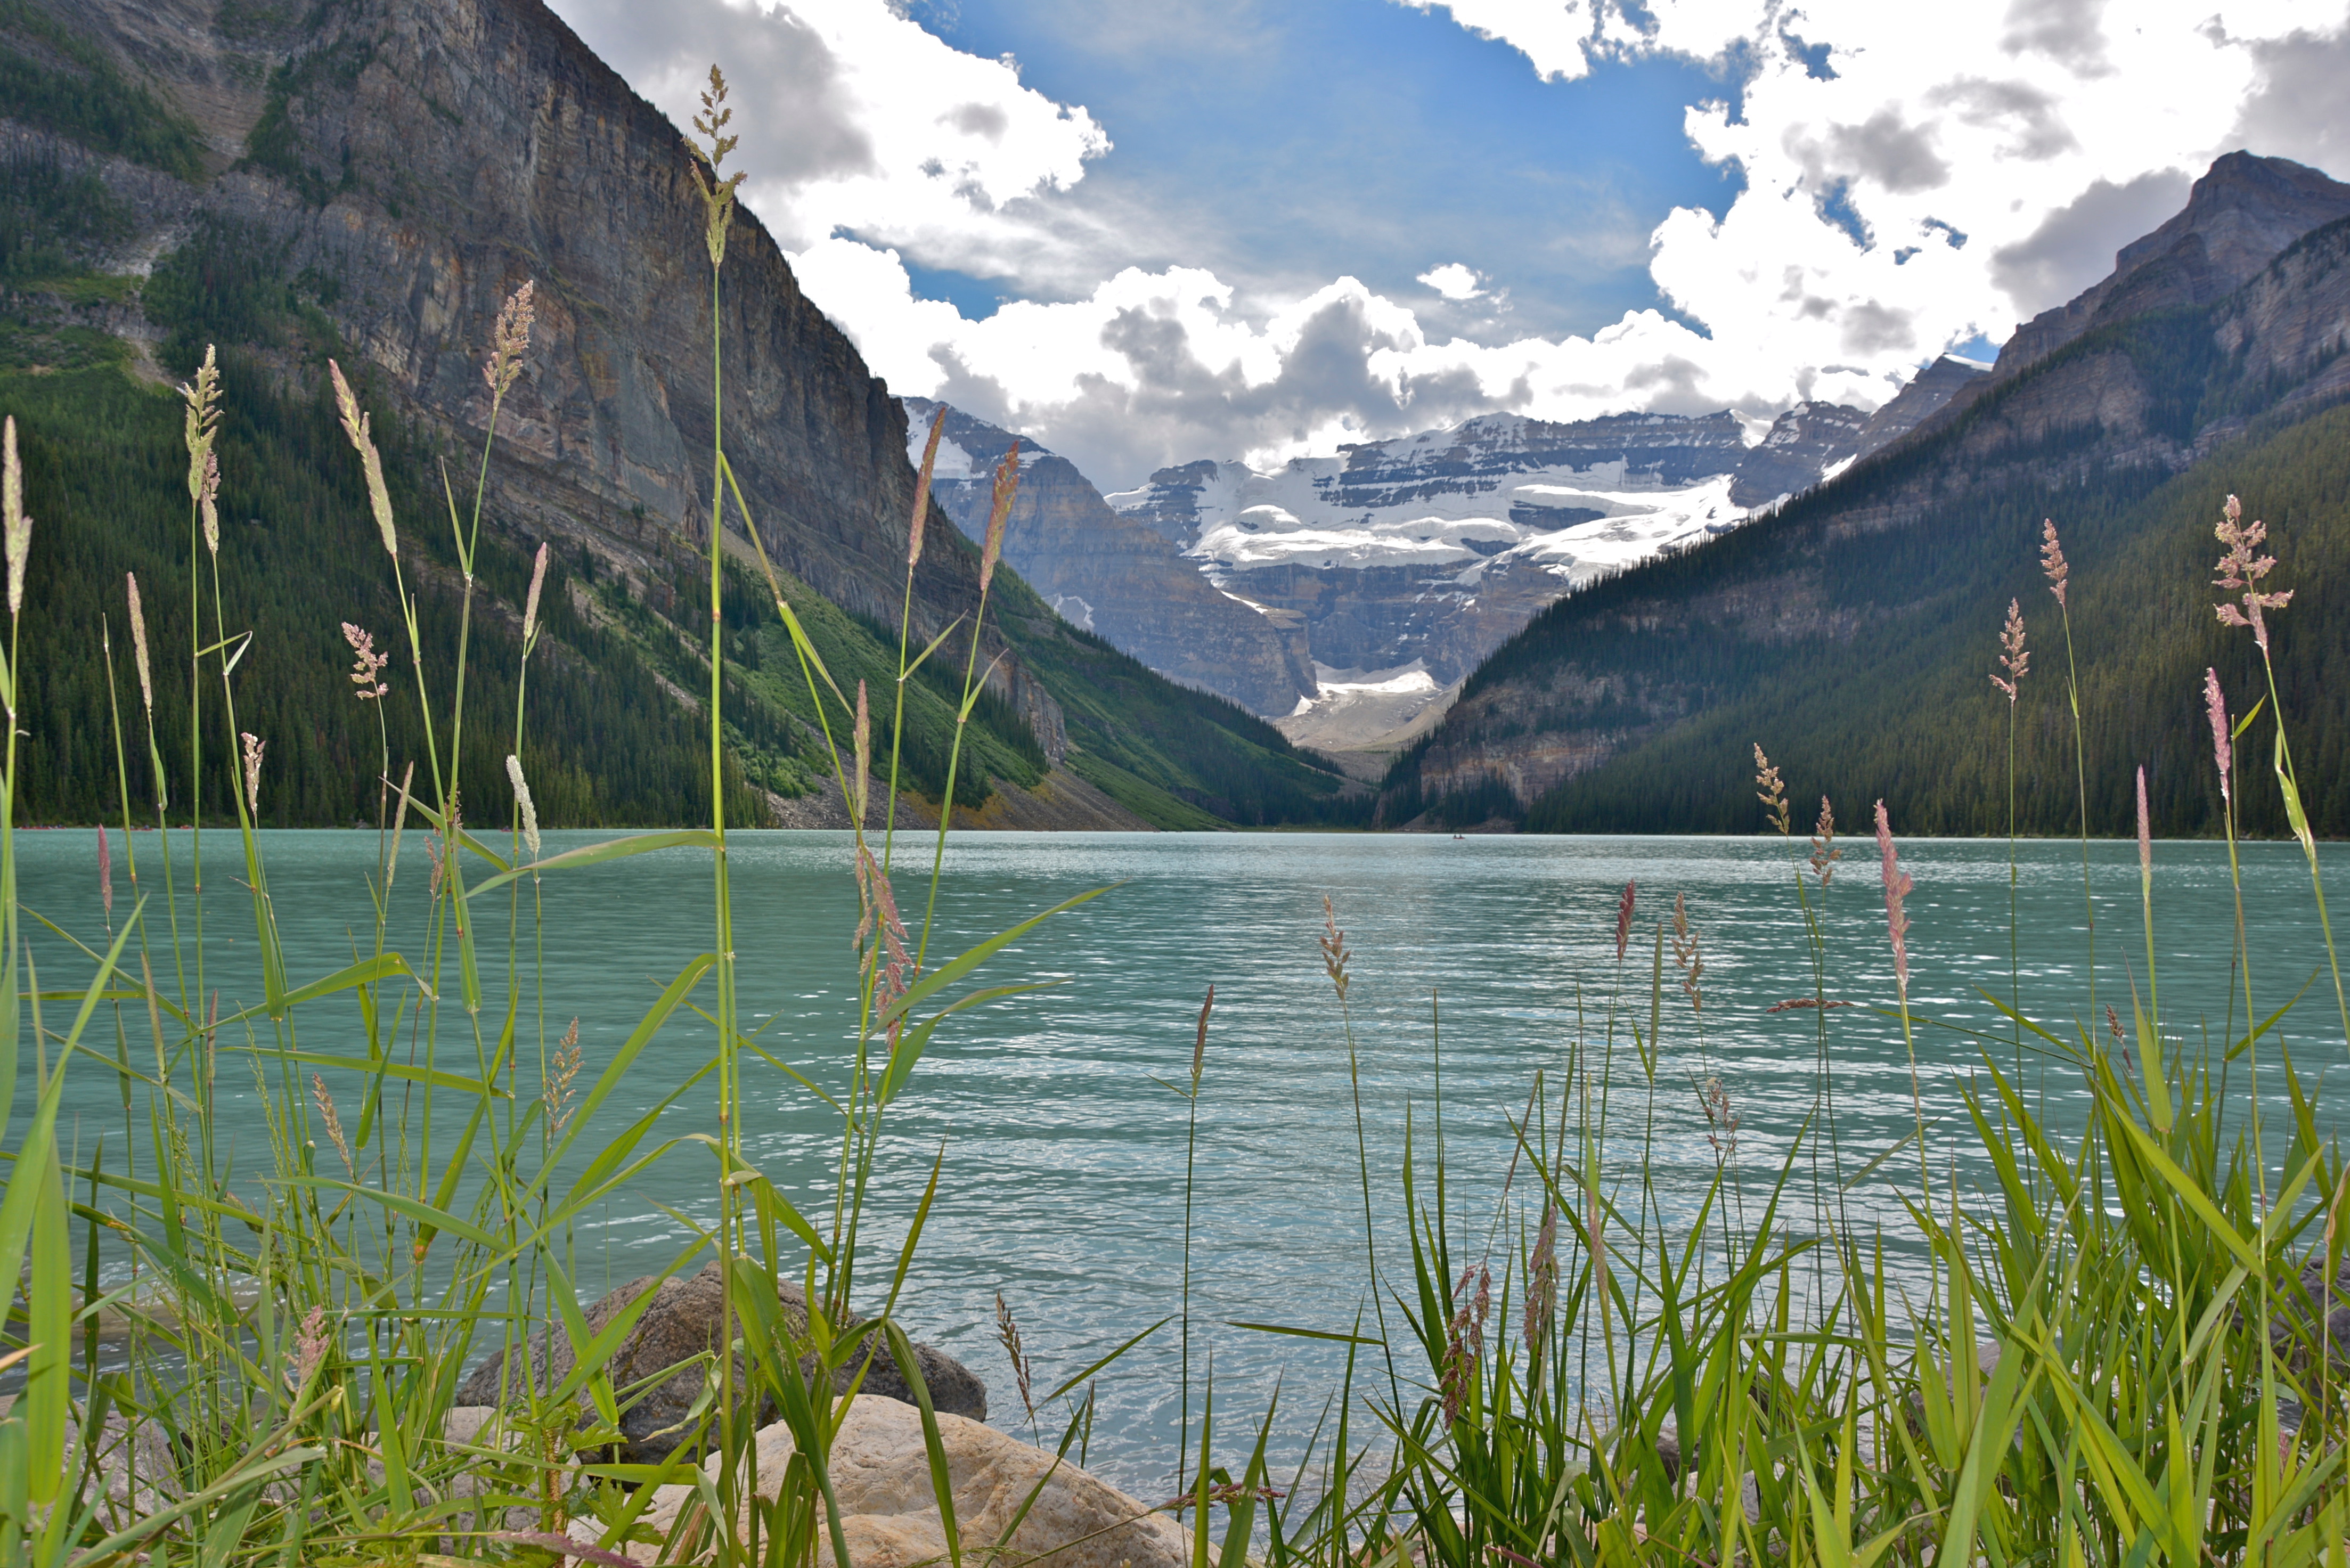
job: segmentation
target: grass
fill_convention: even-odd
[[[230,615],[241,537],[218,529],[220,374],[208,353],[185,398],[185,650],[151,643],[139,607],[108,640],[112,780],[131,893],[77,950],[95,973],[83,988],[43,990],[16,891],[18,728],[41,684],[16,637],[36,525],[23,515],[13,417],[5,453],[9,734],[0,763],[0,1104],[8,1110],[0,1269],[13,1291],[0,1360],[23,1385],[0,1420],[0,1563],[550,1563],[556,1532],[581,1528],[606,1551],[637,1539],[659,1484],[693,1480],[658,1545],[664,1561],[795,1565],[849,1557],[827,1460],[866,1359],[886,1353],[921,1387],[895,1304],[941,1180],[937,1166],[900,1246],[878,1251],[865,1226],[889,1112],[956,1012],[1025,988],[972,985],[977,968],[1089,893],[948,958],[930,950],[944,837],[901,842],[889,819],[912,709],[945,703],[944,796],[952,798],[987,686],[989,592],[1018,465],[1001,469],[974,619],[861,677],[828,666],[784,577],[759,563],[837,790],[856,804],[860,1026],[826,1074],[794,1079],[840,1117],[828,1204],[796,1207],[744,1148],[743,1111],[784,1073],[737,1003],[726,807],[729,639],[704,662],[709,822],[544,855],[532,793],[531,657],[542,628],[526,609],[511,703],[487,707],[473,630],[485,444],[468,504],[442,496],[462,590],[446,612],[410,580],[416,519],[397,514],[369,421],[337,371],[340,423],[398,621],[377,702],[379,853],[349,965],[320,977],[287,971],[257,821],[296,734],[255,732],[244,629]],[[1798,841],[1776,770],[1755,757],[1811,961],[1790,983],[1819,1038],[1809,1115],[1777,1169],[1758,1177],[1737,1158],[1738,1113],[1713,1077],[1679,1082],[1663,1065],[1685,1047],[1704,1061],[1707,934],[1619,908],[1616,961],[1558,1071],[1531,1084],[1498,1208],[1459,1220],[1437,1089],[1393,1179],[1374,1172],[1357,1101],[1363,1294],[1325,1424],[1277,1478],[1269,1409],[1242,1426],[1244,1461],[1221,1464],[1213,1367],[1194,1368],[1187,1218],[1179,1511],[1194,1521],[1192,1568],[1544,1568],[1572,1563],[2339,1563],[2350,1538],[2344,1396],[2324,1289],[2350,1249],[2350,1170],[2318,1128],[2312,1078],[2282,1051],[2259,933],[2237,898],[2229,994],[2159,1008],[2154,951],[2090,960],[2114,1011],[2058,1026],[2006,1004],[1952,1123],[1862,1148],[1841,1135],[1835,1074],[1841,985],[1819,914],[1839,869],[1833,821]],[[611,1372],[633,1312],[590,1334],[573,1243],[577,1221],[653,1162],[698,1163],[714,1203],[664,1272],[723,1263],[728,1318],[679,1453],[659,1466],[610,1459],[621,1414],[646,1391]],[[544,982],[544,880],[683,846],[710,856],[709,949],[677,970],[609,1061],[583,1064]],[[2231,861],[2243,768],[2265,763],[2324,893],[2270,663],[2260,538],[2230,511],[2222,570],[2264,675],[2250,710],[2211,720]],[[693,172],[707,204],[714,389],[723,408],[721,289],[733,199],[724,86],[713,70]],[[1703,1109],[1716,1171],[1690,1214],[1654,1178],[1657,1106],[1688,1093]],[[509,1352],[504,1439],[471,1445],[443,1436],[458,1376],[493,1348]],[[747,512],[719,424],[712,429],[706,589],[713,626],[743,587],[722,552],[727,505]],[[67,1147],[57,1121],[68,1070],[119,1085],[120,1140]],[[689,1009],[714,1028],[709,1058],[648,1106],[637,1064]],[[205,967],[224,930],[258,946],[264,1000],[223,1016]],[[1880,805],[1881,887],[1901,982],[1879,1008],[1912,1034],[1898,845]],[[233,1157],[212,1107],[224,1072],[267,1102],[267,1153]],[[530,332],[528,289],[509,302],[486,360],[490,441]],[[1358,1049],[1346,936],[1329,909],[1321,950],[1350,1065]],[[1182,1100],[1227,1089],[1203,1003]],[[783,1475],[761,1475],[753,1409],[777,1410],[795,1450]],[[2085,1124],[2061,1133],[2035,1107],[2058,1075],[2087,1096]],[[1846,1199],[1864,1187],[1898,1198],[1901,1227],[1853,1226]],[[431,881],[429,919],[395,927],[387,896],[400,876]],[[940,1489],[950,1564],[1007,1557],[1005,1541],[965,1540]],[[1992,1179],[1967,1190],[1935,1170],[1960,1144]],[[561,1334],[577,1354],[559,1377],[517,1348]],[[797,1278],[814,1308],[801,1330],[781,1314],[773,1281]],[[597,1147],[579,1136],[604,1107],[643,1116]],[[660,1113],[679,1104],[706,1112],[692,1132],[656,1138]],[[909,592],[927,514],[927,463],[909,524]],[[1036,1398],[1022,1381],[1032,1424],[1106,1362]],[[950,1472],[945,1434],[923,1409],[933,1480]],[[1090,1399],[1072,1409],[1061,1452],[1089,1440]],[[322,1046],[354,1010],[360,1048]],[[109,1446],[134,1464],[109,1499]]]

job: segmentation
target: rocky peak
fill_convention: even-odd
[[[1782,412],[1763,439],[1740,463],[1729,496],[1742,508],[1762,505],[1817,483],[1831,467],[1856,455],[1870,416],[1856,407],[1809,400]]]
[[[2350,213],[2350,186],[2297,162],[2239,151],[2222,157],[2194,184],[2187,205],[2165,223],[2116,253],[2116,272],[2073,300],[2023,323],[2001,351],[1994,375],[2004,381],[2097,325],[2157,309],[2210,303],[2245,285],[2304,234]]]
[[[1024,437],[1021,449],[1021,480],[1004,533],[1003,559],[1065,618],[1175,680],[1229,697],[1259,715],[1285,716],[1317,690],[1299,618],[1261,609],[1224,593],[1180,556],[1177,543],[1156,527],[1113,510],[1089,481],[1069,462]],[[965,535],[979,540],[988,524],[993,471],[1014,435],[948,405],[933,480],[932,496]],[[939,403],[908,398],[908,455],[917,466]]]

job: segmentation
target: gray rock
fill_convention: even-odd
[[[2270,1328],[2271,1343],[2281,1358],[2298,1373],[2315,1364],[2319,1345],[2329,1346],[2329,1359],[2334,1367],[2350,1366],[2350,1257],[2346,1257],[2332,1282],[2325,1280],[2323,1258],[2313,1256],[2303,1266],[2299,1274],[2300,1293],[2280,1287],[2274,1298],[2277,1303]]]
[[[704,1386],[704,1359],[717,1352],[723,1302],[721,1267],[714,1262],[692,1276],[658,1281],[650,1275],[619,1285],[583,1314],[590,1335],[601,1331],[650,1288],[658,1293],[613,1355],[608,1370],[615,1388],[624,1388],[673,1367],[680,1368],[622,1411],[621,1429],[626,1439],[615,1456],[622,1462],[658,1463],[678,1446],[690,1410]],[[937,1410],[983,1421],[986,1414],[986,1385],[970,1369],[933,1345],[915,1345],[917,1365]],[[499,1402],[507,1354],[502,1349],[474,1369],[455,1392],[459,1406],[494,1406]],[[875,1339],[860,1392],[912,1403],[912,1396],[896,1364]],[[567,1376],[575,1361],[568,1335],[540,1334],[532,1345],[539,1386],[546,1387]],[[780,1280],[775,1285],[787,1333],[797,1338],[806,1333],[808,1306],[800,1287]],[[853,1365],[834,1374],[834,1391],[845,1393],[858,1368]],[[518,1398],[519,1376],[505,1376],[505,1398]],[[763,1423],[775,1418],[773,1399],[766,1400],[755,1417]],[[816,1358],[809,1355],[801,1361],[804,1372],[813,1376]],[[748,1367],[738,1360],[738,1379],[748,1382]],[[864,1321],[852,1315],[844,1329]]]

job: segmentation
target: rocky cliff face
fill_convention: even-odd
[[[1905,410],[1891,403],[1870,422],[1909,423],[1876,464],[1864,460],[1791,514],[1742,530],[1734,556],[1690,557],[1614,584],[1587,608],[1561,604],[1503,670],[1482,671],[1428,739],[1398,805],[1470,797],[1499,782],[1522,804],[1739,697],[1739,689],[1715,667],[1681,677],[1664,640],[1752,650],[1748,667],[1768,663],[1772,649],[1849,642],[1869,624],[1903,612],[1911,590],[1900,581],[1872,581],[1861,596],[1840,588],[1839,553],[1853,542],[1972,514],[1979,496],[2020,483],[2049,489],[2136,469],[2161,476],[2186,469],[2260,416],[2292,418],[2350,396],[2350,217],[2311,225],[2350,191],[2295,165],[2231,154],[2200,182],[2188,212],[2122,253],[2138,264],[2019,333],[1991,378],[1947,359],[1918,379],[1938,380]],[[2232,292],[2208,293],[2230,275],[2239,279]],[[1915,418],[1932,393],[1940,404]]]
[[[1175,544],[1157,529],[1112,510],[1073,464],[1035,443],[1023,441],[1021,480],[1003,542],[1004,559],[1065,618],[1174,680],[1227,696],[1256,713],[1286,717],[1317,691],[1299,618],[1263,612],[1220,590],[1181,556]],[[993,466],[1014,441],[1011,433],[949,408],[931,493],[965,535],[978,540],[987,524]],[[909,398],[909,457],[917,466],[938,403]]]
[[[137,274],[203,225],[226,225],[284,279],[326,280],[308,291],[365,391],[428,438],[478,452],[489,412],[481,359],[500,302],[526,279],[536,280],[536,323],[528,357],[502,416],[487,513],[511,535],[583,546],[634,587],[659,600],[679,556],[705,547],[711,504],[710,268],[701,238],[703,218],[681,135],[536,0],[327,0],[304,7],[217,6],[207,0],[97,0],[55,8],[55,19],[195,121],[207,171],[192,182],[104,155],[38,126],[0,124],[9,143],[102,178],[136,231],[103,265]],[[765,547],[776,565],[837,604],[892,625],[899,613],[913,477],[905,460],[906,414],[838,329],[805,297],[777,246],[753,215],[738,206],[723,276],[726,444]],[[951,545],[926,552],[914,587],[912,620],[919,641],[977,607],[976,551]],[[1058,764],[1066,743],[1059,702],[992,627],[983,669],[1002,651],[993,681]],[[139,318],[136,296],[106,324],[148,351],[158,334]],[[749,521],[730,504],[726,525],[747,550]],[[287,377],[316,373],[288,359]]]
[[[2001,352],[1994,375],[2004,380],[2043,359],[2097,325],[2173,306],[2208,304],[2241,288],[2303,234],[2350,213],[2350,188],[2315,170],[2285,160],[2237,151],[2221,158],[2193,185],[2187,206],[2158,228],[2118,251],[2114,274],[2066,304],[2043,313],[2020,327]]]
[[[1806,488],[1858,453],[1860,438],[1870,418],[1857,408],[1818,401],[1804,401],[1780,415],[1763,439],[1741,462],[1730,492],[1731,501],[1744,509],[1763,505]]]

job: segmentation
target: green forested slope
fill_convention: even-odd
[[[319,280],[288,281],[226,229],[205,228],[164,261],[145,290],[169,370],[184,373],[208,340],[243,343],[224,356],[221,576],[230,635],[256,633],[235,674],[239,724],[272,741],[263,818],[275,826],[372,820],[381,753],[375,710],[352,699],[340,621],[367,626],[395,656],[395,693],[384,705],[394,771],[421,752],[421,732],[386,561],[368,519],[358,471],[317,376],[333,335],[307,293]],[[92,821],[119,808],[101,636],[111,629],[125,720],[139,708],[126,639],[125,572],[138,572],[158,664],[158,723],[177,803],[186,803],[189,527],[179,398],[128,374],[123,344],[84,327],[61,327],[29,290],[0,321],[0,411],[18,418],[36,535],[25,622],[29,822]],[[543,603],[547,636],[531,667],[525,753],[544,821],[553,825],[687,822],[707,816],[706,756],[700,718],[671,693],[707,691],[707,656],[694,630],[707,566],[683,543],[640,580],[622,580],[584,551],[557,547]],[[1274,730],[1222,699],[1177,687],[1056,618],[1006,571],[993,612],[1065,705],[1074,769],[1154,825],[1182,828],[1360,818],[1367,803],[1341,797],[1343,780],[1302,760]],[[767,820],[753,784],[794,797],[830,772],[808,687],[764,585],[748,571],[731,573],[725,599],[733,817],[749,825]],[[486,528],[468,675],[465,795],[504,802],[519,649],[516,633],[534,541],[493,514]],[[472,461],[407,438],[380,407],[376,415],[424,626],[426,670],[442,711],[456,655],[460,581],[434,462]],[[895,630],[850,615],[786,576],[785,591],[844,691],[863,679],[876,696],[878,755],[888,755]],[[954,794],[966,807],[1045,778],[1047,759],[1021,715],[990,693],[976,706]],[[943,794],[962,667],[959,637],[910,682],[901,779],[933,802]],[[203,797],[208,814],[227,808],[231,743],[214,672],[204,680]],[[128,735],[135,805],[152,799],[137,726]],[[826,693],[834,733],[846,742],[850,716]],[[38,288],[104,287],[104,279],[43,279]],[[941,548],[970,547],[943,525]],[[203,626],[213,628],[208,567]]]
[[[1673,638],[1627,639],[1607,650],[1611,671],[1633,680],[1678,684],[1699,712],[1685,722],[1655,726],[1612,759],[1533,802],[1524,826],[1538,831],[1750,831],[1760,822],[1751,786],[1752,744],[1761,742],[1804,803],[1829,793],[1850,825],[1880,795],[1905,832],[1990,835],[2006,831],[2007,701],[1988,680],[2009,598],[2022,601],[2033,657],[2017,710],[2018,816],[2026,833],[2062,834],[2078,826],[2076,781],[2062,619],[2038,568],[2039,524],[2053,515],[2072,564],[2071,601],[2081,680],[2092,832],[2134,832],[2133,770],[2146,765],[2157,831],[2181,835],[2216,832],[2219,805],[2199,691],[2204,668],[2215,666],[2239,711],[2266,691],[2248,634],[2221,628],[2212,609],[2213,524],[2229,493],[2270,524],[2277,584],[2297,590],[2273,633],[2283,701],[2318,831],[2350,833],[2350,777],[2344,769],[2350,645],[2350,408],[2239,441],[2165,483],[2144,470],[2108,470],[2054,491],[2021,480],[1937,516],[1930,526],[1898,528],[1839,541],[1825,587],[1829,610],[1848,610],[1857,629],[1846,639],[1755,640],[1708,621]],[[1788,545],[1760,528],[1596,593],[1655,595],[1742,577],[1768,586]],[[2248,766],[2243,802],[2252,832],[2283,829],[2275,790],[2262,766]],[[1486,680],[1529,667],[1538,650],[1509,649]],[[1809,504],[1825,513],[1846,500],[1828,493]],[[1898,608],[1872,613],[1898,584]]]

